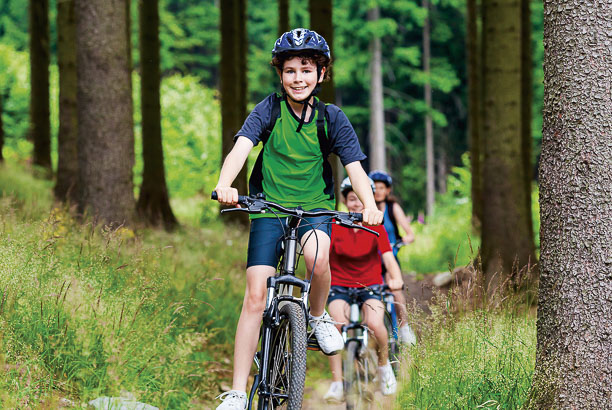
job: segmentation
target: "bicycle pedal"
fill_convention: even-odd
[[[315,336],[313,335],[312,335],[308,337],[307,344],[307,350],[318,351],[322,350],[321,349],[317,340]]]

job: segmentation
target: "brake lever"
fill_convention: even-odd
[[[365,227],[361,225],[358,225],[354,223],[349,219],[351,218],[339,218],[336,223],[347,228],[354,228],[364,230],[377,236],[378,238],[379,234],[379,233],[371,229]]]
[[[232,212],[236,212],[240,211],[244,212],[248,212],[248,208],[241,208],[235,207],[237,208],[233,208],[223,209],[219,212],[222,214]]]

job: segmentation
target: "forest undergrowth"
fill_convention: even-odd
[[[214,221],[198,227],[186,225],[172,234],[145,229],[133,230],[122,226],[106,227],[94,224],[90,218],[81,223],[73,217],[70,209],[53,204],[50,182],[34,179],[23,169],[4,165],[0,174],[0,370],[0,408],[56,408],[60,400],[77,407],[96,397],[132,394],[137,400],[163,408],[211,407],[213,398],[230,383],[234,332],[242,302],[247,234]],[[497,308],[467,307],[468,296],[449,298],[440,294],[432,305],[432,314],[413,311],[413,323],[420,336],[418,346],[406,350],[397,405],[401,408],[516,408],[523,402],[530,383],[535,353],[535,316],[532,309],[511,300]],[[309,358],[308,384],[325,377],[329,369],[324,357]]]

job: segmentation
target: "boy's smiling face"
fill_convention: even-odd
[[[294,57],[285,61],[281,75],[282,84],[287,94],[295,101],[303,101],[310,95],[318,83],[317,74],[317,66],[312,60],[301,57]],[[320,80],[324,79],[325,68],[322,68]]]

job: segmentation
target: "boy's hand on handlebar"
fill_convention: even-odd
[[[389,280],[388,280],[387,284],[390,290],[394,291],[396,290],[400,290],[403,288],[404,284],[403,280],[401,279],[391,279]]]
[[[371,226],[380,225],[383,220],[383,212],[374,207],[374,209],[368,208],[364,208],[362,212],[363,216],[363,224],[367,226]]]
[[[221,204],[230,206],[232,205],[236,205],[238,201],[238,192],[236,188],[230,187],[216,187],[214,192],[217,192],[218,200]]]

